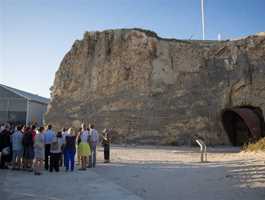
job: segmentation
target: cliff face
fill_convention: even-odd
[[[177,144],[188,144],[192,135],[198,134],[204,137],[209,144],[229,144],[228,138],[221,125],[220,114],[224,108],[240,105],[250,105],[260,107],[264,112],[265,108],[265,36],[261,34],[234,41],[186,41],[160,38],[153,32],[137,29],[120,29],[100,32],[86,32],[83,39],[74,43],[71,50],[66,54],[56,74],[52,92],[52,99],[46,117],[46,122],[54,124],[57,128],[73,126],[78,127],[82,121],[95,123],[97,128],[101,130],[106,127],[112,127],[117,131],[113,138],[118,142],[157,143],[168,144],[177,140]]]

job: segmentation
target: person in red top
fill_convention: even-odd
[[[32,125],[31,128],[32,135],[33,139],[32,137],[33,140],[33,142],[36,135],[36,126],[34,125]]]
[[[24,166],[25,170],[32,171],[33,171],[32,167],[34,156],[34,143],[32,133],[32,131],[30,127],[26,127],[23,135],[22,142],[24,149],[24,158],[23,156]]]

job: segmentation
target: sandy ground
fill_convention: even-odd
[[[49,199],[54,200],[83,199],[136,200],[147,199],[158,200],[162,199],[167,200],[175,199],[182,200],[214,200],[239,200],[265,200],[265,153],[240,153],[238,148],[227,148],[221,147],[209,148],[208,159],[208,163],[200,163],[198,148],[176,147],[153,147],[149,146],[141,147],[116,147],[112,148],[111,156],[112,162],[108,164],[102,163],[103,157],[103,152],[101,148],[98,149],[98,166],[94,169],[89,169],[86,171],[64,172],[64,170],[58,173],[54,173],[45,172],[43,176],[35,176],[31,173],[27,172],[20,172],[8,170],[0,170],[0,200],[27,199],[45,200]]]

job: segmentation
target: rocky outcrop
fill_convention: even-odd
[[[233,41],[201,41],[166,39],[160,38],[154,32],[138,29],[120,29],[100,32],[86,32],[83,39],[75,41],[71,49],[65,56],[56,74],[52,91],[52,98],[46,117],[46,123],[53,123],[56,127],[71,126],[78,127],[82,121],[95,123],[98,129],[101,130],[106,127],[113,127],[116,131],[113,139],[117,142],[148,143],[168,144],[177,142],[177,144],[188,144],[193,134],[199,134],[210,144],[229,144],[228,138],[222,127],[220,120],[220,113],[225,108],[241,105],[253,105],[265,110],[265,35],[261,34]]]

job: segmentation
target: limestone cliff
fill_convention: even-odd
[[[261,34],[233,41],[201,41],[166,39],[158,37],[154,32],[138,29],[119,29],[100,32],[86,32],[83,39],[75,41],[71,49],[65,56],[56,74],[52,91],[52,99],[46,117],[46,122],[54,124],[56,128],[73,126],[78,127],[82,121],[95,123],[97,128],[101,130],[106,127],[112,127],[117,131],[113,138],[117,142],[153,143],[168,144],[177,141],[178,144],[188,144],[192,135],[198,134],[205,138],[208,144],[229,144],[228,138],[221,125],[220,116],[222,109],[238,105],[253,105],[265,110],[265,35]]]

